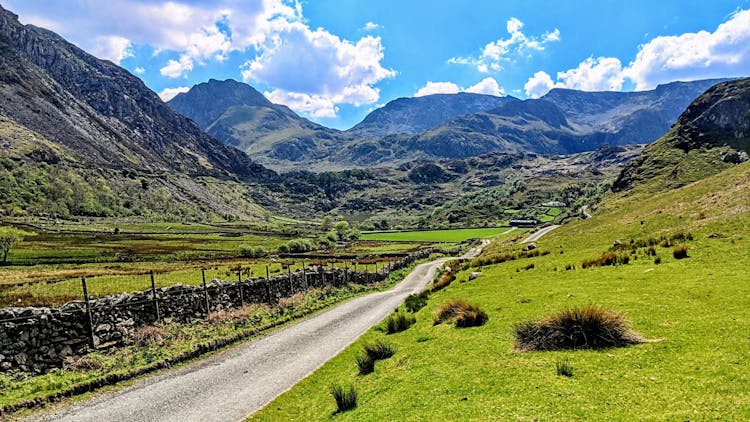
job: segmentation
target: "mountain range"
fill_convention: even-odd
[[[304,119],[285,106],[273,104],[251,86],[239,82],[212,80],[176,97],[167,105],[138,78],[113,63],[95,58],[49,30],[19,23],[17,16],[0,7],[0,212],[5,216],[73,216],[132,217],[161,220],[264,219],[271,213],[308,218],[325,213],[343,214],[358,222],[389,215],[417,225],[440,221],[482,223],[477,218],[497,218],[498,204],[531,206],[536,199],[573,199],[607,178],[615,178],[628,161],[633,160],[615,184],[616,189],[629,189],[645,178],[662,177],[683,183],[701,175],[694,168],[720,169],[747,158],[748,119],[747,80],[722,83],[700,96],[719,80],[670,83],[649,91],[631,93],[589,92],[556,89],[540,99],[523,100],[467,93],[394,100],[369,114],[361,123],[346,131],[334,130]],[[666,136],[635,158],[641,148],[618,148],[619,145],[649,143],[667,132]],[[570,185],[573,196],[553,190],[563,181]],[[255,161],[285,170],[279,173]],[[546,189],[529,196],[536,186]],[[707,166],[686,166],[693,161]]]

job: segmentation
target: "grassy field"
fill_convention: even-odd
[[[551,254],[466,270],[447,288],[431,295],[427,306],[416,313],[417,324],[401,333],[388,336],[374,329],[334,359],[258,413],[253,420],[467,420],[744,420],[750,419],[750,285],[747,278],[750,242],[750,164],[745,164],[722,174],[675,191],[611,199],[589,219],[566,225],[537,242],[539,249]],[[513,326],[522,321],[541,318],[561,309],[593,304],[624,313],[635,331],[653,342],[617,349],[521,353],[514,350]],[[481,327],[458,329],[446,324],[433,326],[432,319],[437,307],[451,299],[464,299],[479,306],[489,314],[489,322]],[[383,338],[398,349],[394,357],[377,363],[375,373],[359,377],[354,359],[364,343]],[[329,393],[331,383],[352,384],[359,393],[359,406],[351,411],[334,415],[335,405]],[[619,239],[630,259],[627,265],[581,268],[582,261],[602,256]],[[674,246],[654,246],[659,265],[645,246],[630,250],[630,242],[673,236],[683,230],[695,240],[673,241]],[[569,362],[573,377],[557,376],[556,363]],[[689,258],[676,260],[672,252],[680,243],[687,247]],[[482,271],[478,279],[467,281],[469,271]],[[500,254],[508,246],[489,249]]]
[[[510,227],[494,227],[490,228],[459,229],[451,230],[413,231],[372,233],[367,233],[362,235],[361,240],[394,241],[431,242],[453,242],[457,243],[472,238],[490,238],[502,235],[517,235],[522,229],[516,229],[512,231]]]

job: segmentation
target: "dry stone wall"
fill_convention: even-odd
[[[186,322],[196,318],[203,318],[210,312],[240,307],[245,304],[258,303],[274,304],[281,299],[310,289],[328,286],[341,287],[351,284],[371,285],[383,281],[390,272],[409,266],[414,261],[428,257],[435,250],[429,249],[411,254],[378,272],[368,273],[339,269],[327,270],[316,268],[279,275],[269,279],[261,278],[248,279],[237,282],[212,281],[205,286],[176,285],[151,291],[119,294],[89,301],[90,314],[84,301],[75,301],[56,308],[0,308],[0,372],[18,371],[40,373],[61,367],[67,357],[84,354],[94,348],[108,347],[122,344],[137,327],[151,324],[165,318]]]

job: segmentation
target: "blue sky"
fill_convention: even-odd
[[[750,75],[750,0],[672,1],[497,1],[311,0],[307,1],[269,0],[164,1],[160,0],[4,0],[2,5],[20,15],[21,21],[52,29],[91,53],[116,62],[142,78],[147,85],[165,99],[211,78],[245,80],[275,102],[285,104],[304,116],[331,127],[348,128],[360,121],[369,111],[397,97],[466,91],[525,98],[541,96],[554,86],[588,90],[643,90],[668,81]]]

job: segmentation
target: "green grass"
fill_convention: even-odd
[[[482,277],[467,283],[455,283],[431,296],[427,306],[416,313],[417,323],[407,331],[387,337],[399,352],[396,358],[383,362],[375,373],[358,379],[352,361],[362,345],[385,337],[373,329],[345,351],[254,416],[253,420],[327,420],[335,409],[327,391],[331,382],[351,382],[359,393],[359,406],[336,420],[590,420],[747,420],[750,416],[750,339],[750,284],[746,278],[750,246],[750,164],[745,164],[720,175],[675,191],[611,199],[591,219],[566,225],[536,243],[550,255],[482,267]],[[623,313],[637,332],[653,342],[618,349],[515,353],[512,327],[520,321],[535,320],[560,310],[592,304]],[[580,269],[583,260],[605,253],[617,238],[627,245],[632,240],[672,234],[680,230],[690,231],[696,240],[687,242],[690,258],[675,260],[671,248],[655,248],[662,264],[658,266],[642,247],[626,265]],[[432,317],[440,305],[451,299],[465,299],[487,311],[490,320],[483,326],[458,330],[446,324],[432,326]],[[557,362],[566,362],[575,369],[573,377],[557,376]],[[522,270],[528,262],[536,264],[532,270]],[[465,278],[472,269],[457,274],[458,279]],[[566,271],[565,265],[575,264],[578,269]]]
[[[412,231],[394,232],[372,233],[363,234],[360,239],[364,240],[393,241],[430,242],[459,242],[473,238],[489,238],[498,236],[504,234],[511,229],[508,227],[494,227],[490,228],[459,229],[451,230]],[[518,228],[511,233],[516,234],[520,232]]]

